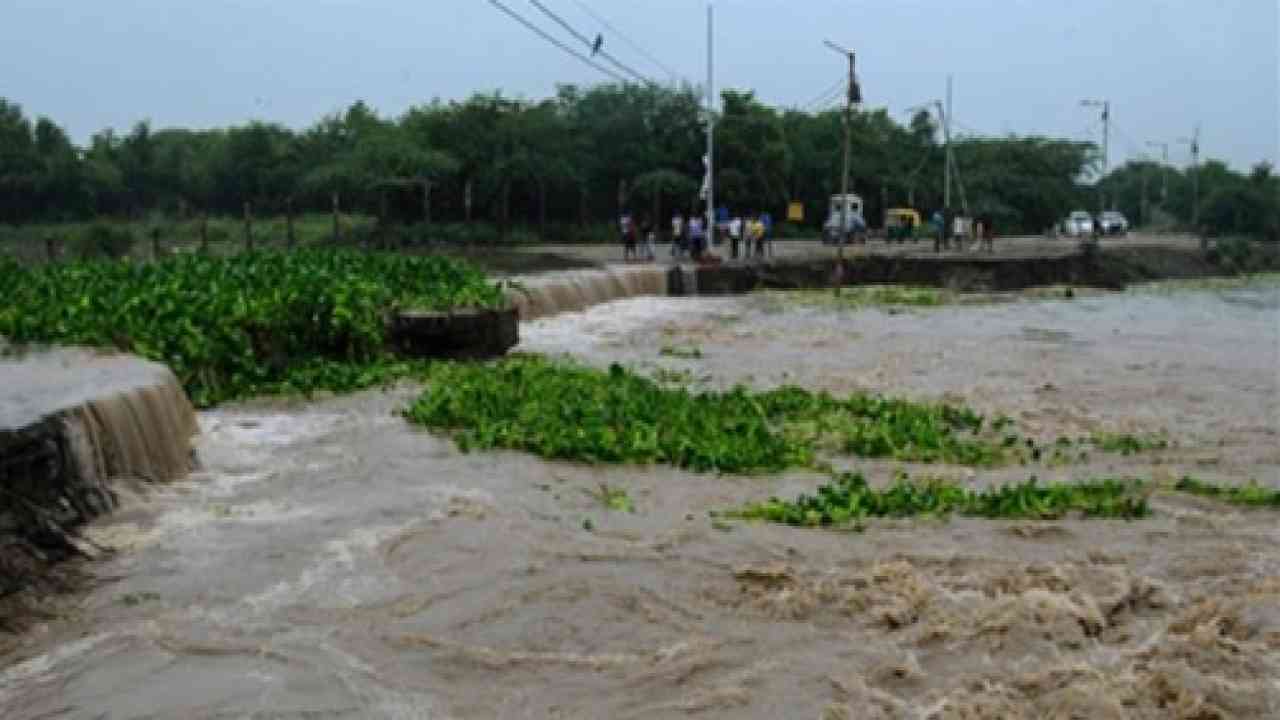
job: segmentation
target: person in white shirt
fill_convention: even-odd
[[[743,223],[742,218],[738,216],[734,216],[728,223],[728,233],[730,238],[731,248],[731,257],[736,260],[739,255],[739,247],[742,236]]]
[[[684,245],[684,230],[685,220],[682,213],[677,212],[673,217],[671,222],[672,232],[672,237],[671,256],[675,257],[685,250]]]

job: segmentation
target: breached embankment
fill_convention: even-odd
[[[115,508],[117,498],[113,485],[124,478],[164,483],[186,475],[193,466],[191,440],[198,430],[195,411],[173,373],[167,367],[130,356],[69,349],[59,349],[0,359],[0,490],[0,599],[35,588],[50,564],[85,551],[75,534],[80,525]]]

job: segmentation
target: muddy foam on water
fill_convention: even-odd
[[[106,538],[114,525],[146,536],[97,572],[105,579],[74,618],[53,622],[0,670],[2,716],[304,716],[416,718],[600,717],[849,718],[1270,718],[1280,714],[1280,530],[1274,513],[1231,509],[1202,499],[1158,495],[1155,517],[1141,521],[991,522],[965,519],[884,522],[861,534],[709,522],[706,511],[812,489],[822,478],[804,471],[757,479],[698,475],[662,467],[601,467],[545,462],[517,453],[462,454],[448,441],[410,427],[393,414],[415,395],[404,389],[329,400],[304,407],[259,405],[202,414],[204,472],[94,528]],[[1047,438],[1099,428],[1168,433],[1176,448],[1132,457],[1096,455],[1087,462],[1037,473],[1067,479],[1105,473],[1173,476],[1186,470],[1219,481],[1277,481],[1275,328],[1266,290],[1243,304],[1200,292],[898,312],[762,305],[757,298],[636,298],[526,324],[522,349],[714,376],[712,383],[797,384],[840,391],[857,388],[961,401],[1005,413]],[[636,513],[609,512],[596,497],[601,483],[628,491]],[[701,347],[702,361],[661,356],[663,343]],[[879,483],[890,478],[894,463],[857,463]],[[1015,466],[995,474],[1019,480],[1032,470]],[[965,468],[929,468],[965,478]]]

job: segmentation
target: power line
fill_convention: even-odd
[[[568,23],[538,0],[530,0],[531,4],[588,47],[593,49],[593,54],[598,54],[620,70],[631,75],[642,82],[655,84],[653,80],[645,76],[619,61],[603,49],[595,50],[595,46],[592,40],[576,30]]]
[[[514,19],[546,40],[595,69],[623,83],[628,82],[625,78],[593,61],[589,58],[574,50],[536,26],[497,0],[489,0],[490,3]]]
[[[814,98],[800,106],[804,111],[808,111],[813,108],[830,102],[834,94],[840,92],[845,86],[847,82],[847,77],[841,76],[836,82]]]
[[[637,52],[655,64],[672,78],[678,78],[679,74],[672,70],[650,53],[614,27],[605,19],[580,0],[572,0],[576,5]]]

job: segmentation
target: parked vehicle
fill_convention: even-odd
[[[920,215],[915,209],[895,208],[887,211],[886,215],[885,232],[886,239],[903,241],[908,239],[915,240],[917,231],[923,225]]]
[[[1125,236],[1129,230],[1129,223],[1123,214],[1117,211],[1105,211],[1098,216],[1097,225],[1099,233],[1105,236]]]
[[[823,242],[827,244],[841,244],[856,241],[865,241],[867,233],[867,226],[863,213],[863,202],[860,196],[853,194],[845,196],[837,195],[831,197],[829,214],[823,229]]]
[[[1071,212],[1068,217],[1061,222],[1060,230],[1061,234],[1071,237],[1087,237],[1093,235],[1094,231],[1094,224],[1092,216],[1086,211],[1081,210]]]

